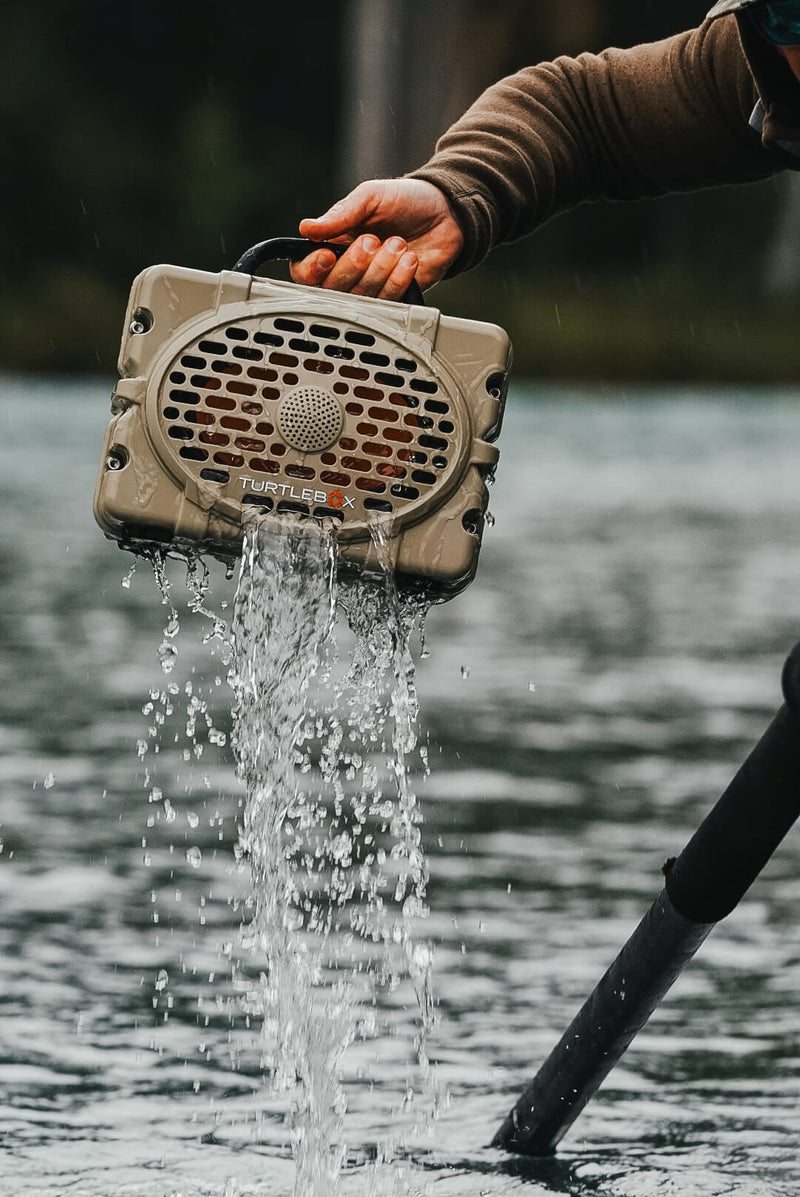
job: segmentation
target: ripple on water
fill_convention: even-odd
[[[662,860],[678,849],[767,722],[777,701],[780,661],[796,635],[800,578],[799,406],[776,397],[721,394],[705,402],[658,393],[619,403],[572,398],[528,403],[519,389],[510,406],[481,569],[472,588],[428,618],[430,657],[419,665],[420,704],[433,772],[424,800],[440,1021],[428,1048],[450,1096],[433,1137],[410,1147],[433,1195],[527,1194],[788,1197],[798,1191],[800,967],[796,917],[800,843],[792,834],[740,910],[712,934],[692,967],[549,1162],[499,1158],[483,1145],[657,891]],[[146,827],[153,808],[134,742],[148,733],[141,707],[162,676],[154,656],[166,614],[144,569],[123,589],[124,558],[99,538],[88,509],[108,388],[3,383],[4,568],[0,581],[0,769],[4,782],[0,866],[0,1078],[5,1086],[3,1184],[16,1197],[222,1195],[288,1196],[295,1174],[281,1104],[263,1083],[258,1027],[246,1025],[231,973],[246,881],[233,862],[239,796],[229,746],[205,744],[202,759],[182,760],[186,695],[165,731],[158,779],[177,817]],[[344,1197],[366,1197],[369,1161],[389,1134],[405,1077],[399,1042],[416,1020],[413,995],[403,987],[388,995],[379,1037],[358,1045],[344,1075],[352,1156],[341,1179]],[[175,677],[204,683],[223,731],[230,698],[201,641],[202,616],[186,615]],[[39,435],[43,414],[65,427],[63,443],[47,447]],[[19,503],[34,450],[42,469],[24,507]],[[212,592],[230,601],[233,589],[218,570]],[[203,853],[197,870],[184,859],[193,844]]]

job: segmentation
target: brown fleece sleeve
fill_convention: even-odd
[[[765,148],[748,122],[758,94],[743,51],[734,17],[724,17],[660,42],[568,58],[522,70],[489,88],[441,138],[430,161],[411,175],[434,183],[448,196],[466,236],[465,247],[451,274],[473,267],[494,245],[525,235],[551,217],[582,202],[600,199],[631,200],[722,184],[762,179],[785,167],[786,155]]]

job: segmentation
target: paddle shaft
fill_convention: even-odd
[[[733,910],[800,815],[800,643],[787,658],[782,677],[785,702],[718,802],[679,856],[665,865],[666,882],[663,890],[496,1133],[490,1146],[530,1155],[550,1154],[645,1023],[716,923]]]

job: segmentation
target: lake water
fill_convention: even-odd
[[[478,578],[464,594],[430,614],[427,658],[419,661],[420,733],[429,748],[431,776],[420,780],[439,1021],[428,1045],[441,1107],[439,1120],[412,1140],[390,1174],[399,1191],[446,1197],[564,1194],[632,1197],[795,1195],[800,1189],[800,835],[791,834],[740,908],[719,927],[550,1160],[521,1160],[484,1146],[661,886],[660,864],[681,848],[779,706],[779,667],[800,631],[800,405],[791,393],[640,391],[622,394],[517,386],[511,398]],[[249,1025],[231,975],[246,882],[233,857],[240,797],[228,745],[230,695],[218,652],[201,641],[209,621],[182,611],[174,714],[165,720],[159,761],[136,755],[151,718],[141,710],[166,683],[156,656],[167,614],[145,565],[122,587],[130,560],[96,530],[89,509],[110,387],[18,380],[0,382],[0,479],[4,532],[0,554],[0,839],[0,1106],[2,1190],[14,1195],[289,1197],[294,1173],[282,1099],[265,1082],[256,1027]],[[341,1185],[345,1197],[390,1191],[372,1168],[400,1117],[417,1014],[401,985],[378,1013],[381,1032],[344,1055],[348,1163]],[[185,749],[186,680],[214,702],[202,758]],[[175,818],[154,823],[146,767],[170,799]],[[234,584],[214,569],[211,604],[229,616]]]

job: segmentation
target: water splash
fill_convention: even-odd
[[[218,726],[213,706],[230,664],[230,639],[223,617],[208,605],[210,579],[207,564],[196,556],[153,549],[147,554],[166,614],[166,623],[157,654],[162,677],[152,685],[142,711],[147,719],[146,734],[138,740],[137,750],[142,766],[142,784],[149,800],[141,842],[143,866],[154,871],[151,904],[154,944],[168,962],[176,904],[183,900],[182,889],[173,882],[173,865],[177,862],[209,884],[198,896],[197,922],[202,927],[206,922],[204,907],[213,894],[214,862],[223,840],[232,836],[225,829],[226,818],[234,815],[226,788],[213,795],[213,777],[229,775],[230,761],[225,752],[228,734]],[[160,995],[159,1011],[164,1024],[168,1021],[173,996],[167,987]],[[187,644],[185,633],[191,620],[200,625],[200,644]],[[227,696],[220,713],[223,725],[229,716]],[[216,657],[220,660],[217,673],[207,677]],[[153,1050],[164,1050],[154,1039]]]
[[[380,579],[336,582],[334,530],[313,524],[253,517],[247,528],[233,623],[236,754],[247,797],[238,851],[248,859],[252,878],[251,917],[245,931],[247,944],[268,966],[250,1000],[262,1017],[268,1054],[273,1054],[274,1083],[292,1094],[291,1124],[297,1165],[295,1197],[333,1197],[346,1154],[342,1123],[347,1104],[340,1078],[342,1058],[352,1040],[376,1035],[375,1009],[381,988],[395,989],[403,976],[412,978],[422,1015],[412,1065],[427,1074],[425,1042],[433,1020],[430,947],[415,942],[414,926],[425,914],[426,869],[421,844],[419,812],[410,782],[409,755],[414,749],[417,706],[410,638],[422,612],[421,603],[400,597],[388,568]],[[336,634],[337,605],[344,612],[352,643],[340,658]],[[407,1116],[414,1103],[414,1087],[408,1080],[400,1103]],[[387,543],[375,534],[379,560],[386,561]]]
[[[204,651],[221,656],[235,695],[232,742],[245,795],[236,854],[251,877],[241,938],[244,960],[228,958],[247,1013],[261,1021],[264,1066],[285,1106],[296,1160],[295,1197],[337,1197],[347,1156],[343,1059],[351,1043],[389,1038],[398,1045],[397,1010],[385,1009],[412,988],[420,1013],[407,1039],[405,1070],[399,1069],[397,1100],[380,1121],[393,1125],[392,1137],[374,1145],[373,1163],[358,1180],[369,1194],[410,1194],[408,1141],[429,1128],[435,1102],[426,1045],[434,1019],[431,948],[416,932],[426,914],[427,871],[421,844],[420,814],[411,782],[418,709],[411,639],[422,627],[427,604],[397,592],[383,525],[375,524],[372,535],[382,572],[377,577],[337,580],[335,528],[295,519],[265,518],[254,511],[247,521],[231,630],[209,604],[209,570],[198,558],[185,558],[188,611],[201,620]],[[212,697],[200,675],[181,680],[189,662],[177,653],[181,620],[164,554],[153,555],[152,566],[167,616],[158,656],[165,680],[150,692],[148,738],[139,742],[149,800],[148,829],[157,822],[189,829],[180,853],[188,870],[205,869],[204,852],[190,837],[200,820],[191,803],[191,773],[208,745],[224,746],[227,736],[214,725]],[[180,772],[159,779],[169,761],[157,758],[162,742],[183,762],[184,795],[175,793]],[[164,969],[156,978],[156,997],[169,997]],[[155,890],[153,923],[159,923]],[[150,862],[147,836],[141,841]]]

